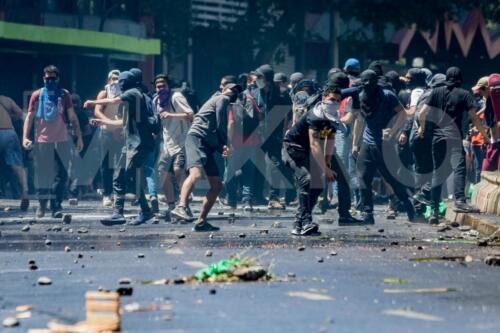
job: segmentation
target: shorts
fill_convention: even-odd
[[[11,166],[23,166],[23,159],[20,141],[14,129],[0,129],[0,155],[4,160],[6,165]]]
[[[214,155],[216,152],[213,148],[209,148],[204,141],[200,138],[196,136],[188,134],[186,137],[185,145],[186,163],[186,167],[188,170],[193,167],[199,167],[203,169],[207,177],[220,177],[219,171]]]
[[[494,143],[488,144],[486,152],[484,156],[482,167],[482,171],[496,171],[500,170],[500,141]]]
[[[186,163],[186,159],[184,150],[180,151],[174,155],[170,155],[166,152],[164,150],[161,154],[158,164],[158,170],[164,172],[172,172],[175,170],[180,169],[184,169]]]

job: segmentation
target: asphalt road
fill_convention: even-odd
[[[218,208],[213,211],[212,222],[223,229],[212,235],[191,233],[189,225],[171,224],[162,221],[135,227],[129,226],[104,227],[97,221],[108,212],[100,209],[97,202],[85,202],[69,210],[74,217],[70,224],[47,218],[35,222],[32,211],[22,218],[14,209],[5,213],[4,208],[15,203],[0,200],[0,319],[16,315],[15,307],[26,303],[33,306],[30,318],[19,319],[20,327],[2,328],[4,332],[25,332],[30,328],[44,328],[50,319],[70,323],[85,319],[84,294],[89,290],[118,288],[120,278],[131,279],[132,296],[122,297],[122,332],[420,332],[500,332],[500,267],[489,267],[482,262],[485,256],[500,249],[493,247],[478,247],[473,234],[456,229],[440,233],[434,226],[406,223],[403,218],[388,222],[380,211],[374,227],[337,227],[335,211],[316,217],[321,223],[322,236],[310,238],[294,238],[289,233],[293,211],[269,213],[264,208],[254,213],[237,212],[234,224],[228,221],[229,211]],[[257,257],[268,268],[277,281],[221,284],[147,285],[143,281],[192,275],[200,266],[234,255]],[[469,256],[467,262],[443,260],[419,261],[414,259],[437,256]],[[53,282],[48,286],[36,285],[40,276],[48,276]],[[28,263],[35,259],[38,270],[30,271]],[[206,256],[207,249],[214,254],[210,257]],[[71,248],[70,252],[63,251],[66,246]],[[52,245],[44,244],[48,238]]]

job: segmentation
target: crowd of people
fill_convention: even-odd
[[[141,69],[110,70],[105,85],[94,100],[80,101],[80,97],[61,87],[59,69],[51,64],[43,70],[44,86],[32,92],[26,116],[11,98],[0,96],[0,151],[2,163],[13,177],[4,177],[2,185],[8,184],[21,198],[21,210],[28,211],[31,178],[38,202],[36,217],[43,218],[49,209],[53,218],[63,217],[63,202],[67,197],[69,205],[77,205],[84,191],[98,192],[102,197],[102,206],[112,208],[112,214],[100,222],[107,225],[125,224],[124,207],[128,194],[133,192],[139,212],[131,224],[140,225],[155,217],[182,223],[194,222],[193,231],[216,231],[220,229],[207,221],[208,214],[217,201],[234,209],[239,205],[246,212],[252,212],[254,205],[266,204],[269,210],[283,210],[287,206],[297,206],[291,234],[301,236],[318,234],[319,228],[312,218],[316,204],[322,212],[337,206],[340,226],[374,224],[374,203],[389,201],[388,219],[405,212],[409,221],[422,221],[427,210],[427,223],[436,224],[440,221],[440,205],[444,197],[454,198],[453,210],[460,212],[479,212],[467,203],[466,184],[479,182],[481,170],[495,171],[500,169],[500,117],[492,102],[488,77],[482,77],[471,90],[462,88],[463,80],[460,68],[450,66],[445,73],[432,73],[428,68],[412,68],[402,75],[394,71],[384,72],[382,62],[374,61],[364,71],[356,58],[346,60],[344,68],[331,68],[324,84],[297,72],[290,75],[275,72],[270,65],[263,65],[248,73],[224,76],[214,94],[200,107],[186,83],[178,88],[167,74],[156,74],[151,89],[143,81]],[[189,209],[193,191],[203,178],[209,182],[198,217]],[[454,182],[450,190],[442,190],[451,174]],[[17,132],[14,124],[21,121],[23,125]]]

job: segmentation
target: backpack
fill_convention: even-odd
[[[144,93],[142,93],[143,96],[145,100],[147,119],[146,123],[146,127],[150,133],[154,135],[158,135],[161,131],[162,128],[160,116],[155,107],[154,108],[153,100],[150,96]]]

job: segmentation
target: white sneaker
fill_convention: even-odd
[[[112,207],[113,203],[113,202],[110,196],[104,196],[103,199],[103,203],[102,203],[104,207]]]

